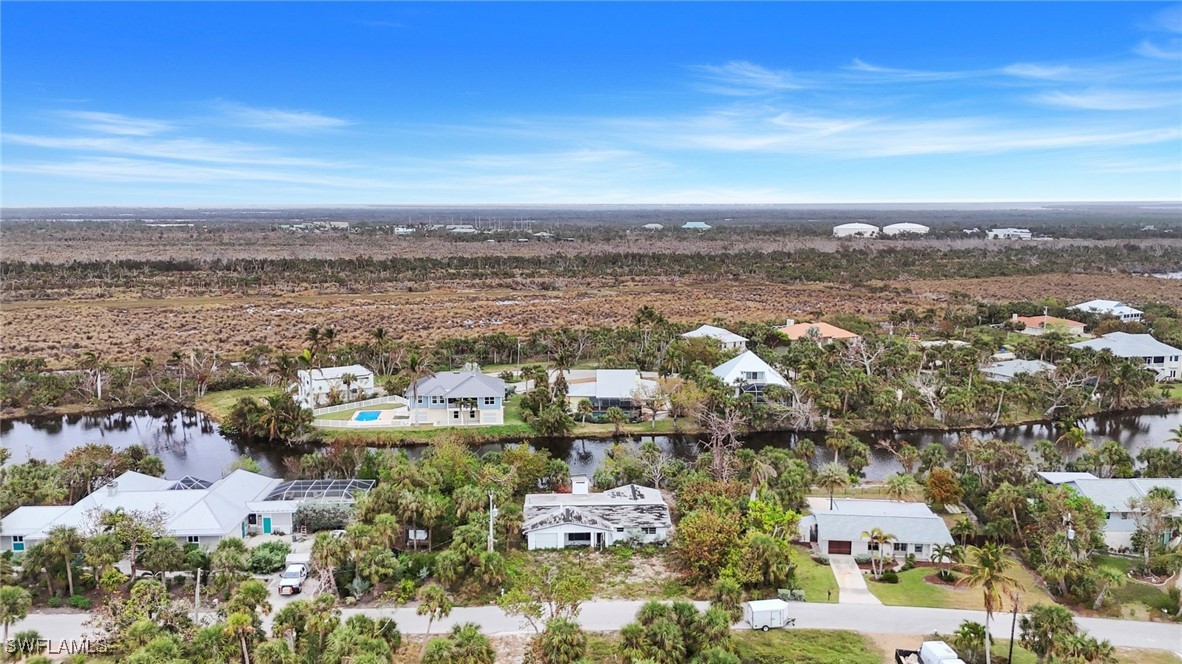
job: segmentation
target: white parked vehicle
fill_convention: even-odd
[[[279,582],[279,595],[290,595],[300,593],[307,576],[307,566],[301,563],[288,565],[281,575]]]
[[[944,641],[927,641],[922,643],[920,651],[895,649],[895,660],[897,664],[964,664],[955,651]]]
[[[758,629],[765,631],[774,628],[779,628],[795,625],[795,618],[788,618],[788,611],[789,603],[779,599],[770,599],[766,600],[753,600],[744,603],[743,608],[744,619],[752,629]]]

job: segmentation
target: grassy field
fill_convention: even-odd
[[[839,598],[839,589],[835,578],[829,565],[817,563],[804,550],[794,549],[793,556],[796,567],[795,573],[798,587],[805,592],[805,600],[809,602],[832,603],[837,603]]]
[[[766,632],[742,630],[734,633],[736,653],[744,664],[778,664],[784,662],[792,662],[798,664],[878,664],[884,661],[884,657],[864,635],[851,631],[837,630],[786,629]]]
[[[926,582],[925,577],[936,573],[936,567],[918,567],[899,574],[900,583],[896,584],[881,583],[868,578],[867,585],[871,592],[886,605],[980,610],[984,608],[981,589],[965,586],[952,586]],[[1022,602],[1024,606],[1042,603],[1054,603],[1054,601],[1036,581],[1032,573],[1024,567],[1014,566],[1013,575],[1022,586]]]
[[[275,394],[281,391],[281,388],[274,386],[247,388],[214,392],[210,392],[196,401],[196,408],[220,421],[227,416],[231,407],[243,397],[249,397],[257,399]]]
[[[1169,611],[1173,606],[1166,592],[1159,588],[1145,583],[1127,580],[1124,585],[1110,590],[1110,596],[1101,611],[1115,616],[1142,619],[1148,619],[1151,614],[1161,615],[1162,610]],[[1105,555],[1096,557],[1100,565],[1116,569],[1122,574],[1126,574],[1137,563],[1133,559],[1120,556]]]
[[[733,633],[734,650],[743,664],[779,664],[789,662],[797,664],[877,664],[888,661],[866,636],[855,632],[842,630],[787,629],[767,632],[740,630]],[[616,653],[617,633],[590,633],[586,661],[601,663],[613,663],[621,661]]]

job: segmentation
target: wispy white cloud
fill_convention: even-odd
[[[62,137],[7,133],[2,135],[2,141],[9,143],[42,148],[80,152],[104,153],[177,160],[231,164],[245,164],[328,167],[333,166],[332,162],[321,160],[285,156],[268,147],[238,142],[218,142],[200,138],[187,138],[165,139],[130,137]]]
[[[1041,104],[1059,107],[1088,110],[1121,111],[1163,108],[1182,105],[1182,98],[1176,93],[1130,90],[1090,89],[1078,92],[1049,91],[1036,96],[1033,100]]]
[[[115,113],[86,111],[59,111],[54,114],[71,122],[75,127],[100,133],[130,136],[149,136],[169,131],[175,127],[173,123],[154,119],[140,118]]]
[[[709,92],[733,96],[751,96],[800,89],[807,86],[788,70],[774,70],[747,61],[736,60],[720,65],[696,65],[691,68],[709,82],[703,88]]]
[[[215,104],[215,108],[227,119],[234,124],[244,127],[294,133],[313,132],[343,128],[352,124],[347,120],[310,111],[252,107],[233,102],[220,101]]]
[[[968,78],[980,75],[984,72],[971,70],[959,71],[952,70],[948,71],[922,70],[890,67],[877,65],[855,58],[850,66],[845,67],[849,71],[873,75],[880,78],[887,78],[895,80],[924,81],[941,81]]]
[[[1005,74],[1021,78],[1058,80],[1072,76],[1076,73],[1076,69],[1066,65],[1042,65],[1031,63],[1015,63],[1004,67],[1000,71]]]
[[[1159,43],[1147,39],[1142,41],[1134,48],[1134,52],[1142,56],[1147,58],[1169,60],[1177,60],[1182,59],[1182,39],[1175,39],[1169,40],[1163,43]]]

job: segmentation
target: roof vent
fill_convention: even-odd
[[[575,475],[571,477],[571,482],[572,488],[571,493],[577,495],[589,494],[589,481],[586,475]]]
[[[106,485],[108,495],[113,496],[117,494],[118,488],[118,483],[115,481],[111,481]]]

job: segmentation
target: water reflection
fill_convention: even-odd
[[[245,445],[220,436],[216,422],[192,409],[133,409],[90,414],[18,419],[0,422],[0,445],[12,452],[12,462],[20,462],[32,457],[57,461],[74,447],[88,443],[106,443],[118,449],[140,443],[163,460],[168,478],[190,475],[216,480],[236,458],[246,455],[257,461],[265,473],[277,476],[292,472],[284,464],[309,450]],[[594,474],[614,441],[635,448],[649,440],[680,459],[693,459],[699,452],[699,437],[689,435],[623,436],[616,441],[597,439],[553,439],[533,441],[532,446],[548,450],[553,457],[566,460],[575,474]],[[1135,457],[1143,448],[1166,445],[1172,429],[1182,425],[1181,412],[1151,412],[1091,418],[1080,423],[1094,440],[1117,440]],[[869,480],[881,479],[902,469],[894,456],[876,445],[879,439],[906,441],[918,447],[936,443],[951,448],[961,434],[945,432],[925,431],[900,433],[882,432],[859,435],[871,448],[871,462],[864,472]],[[744,445],[754,449],[769,447],[793,448],[802,437],[817,443],[816,464],[832,460],[832,453],[823,446],[823,434],[757,433],[745,437]],[[981,437],[1016,441],[1029,448],[1040,439],[1054,440],[1058,434],[1054,426],[1030,424],[964,433]],[[504,449],[508,444],[490,444],[477,447],[479,453]],[[416,458],[424,448],[409,448],[407,453]]]

